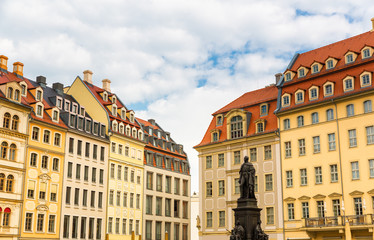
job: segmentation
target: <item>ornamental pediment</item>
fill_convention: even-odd
[[[39,176],[40,180],[41,178],[41,182],[46,182],[52,178],[47,174],[45,173],[40,175]]]
[[[48,211],[49,209],[47,205],[43,204],[39,205],[35,208],[39,211]]]
[[[354,191],[350,193],[349,194],[349,195],[354,196],[360,196],[364,194],[365,193],[357,190],[355,191]]]
[[[300,197],[299,196],[298,200],[304,200],[305,201],[306,200],[310,200],[311,198],[307,196],[304,195]]]
[[[286,198],[285,197],[284,201],[295,201],[297,199],[290,197]]]
[[[369,191],[368,190],[368,194],[374,194],[374,189],[373,189]]]
[[[312,197],[315,199],[321,199],[326,198],[326,196],[321,194],[318,194]]]
[[[342,195],[342,194],[334,192],[334,193],[329,194],[328,197],[332,198],[341,197]]]

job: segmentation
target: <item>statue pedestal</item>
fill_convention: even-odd
[[[233,209],[235,213],[235,223],[240,220],[240,224],[245,228],[246,237],[247,238],[242,240],[255,240],[253,236],[254,236],[254,232],[258,222],[260,219],[260,212],[262,209],[257,207],[257,200],[255,199],[240,199],[240,197],[237,201],[237,208]]]

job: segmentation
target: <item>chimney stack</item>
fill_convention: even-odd
[[[5,55],[0,55],[0,68],[4,70],[7,70],[7,63],[8,57],[4,56]]]
[[[89,70],[86,70],[82,73],[84,73],[84,81],[89,82],[87,83],[93,84],[92,80],[92,76],[93,72]]]
[[[110,83],[112,82],[108,79],[103,79],[105,80],[102,80],[103,85],[102,88],[107,91],[110,92],[111,92],[110,87]]]
[[[372,30],[370,31],[374,31],[374,17],[371,19],[372,23]]]
[[[276,82],[275,83],[277,84],[281,78],[283,74],[281,73],[277,73],[276,75],[275,73]]]
[[[43,88],[47,87],[46,86],[46,77],[42,76],[38,76],[36,79],[36,82]]]
[[[23,76],[23,68],[24,64],[20,62],[16,62],[14,63],[13,64],[13,73],[14,73],[20,76]]]
[[[52,87],[57,93],[62,95],[63,94],[63,90],[64,86],[62,83],[53,83]]]
[[[155,125],[155,120],[153,119],[148,119],[148,121],[151,125]]]

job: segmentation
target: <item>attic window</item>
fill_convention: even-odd
[[[65,111],[68,111],[69,113],[70,109],[70,102],[66,100],[65,101]]]
[[[318,73],[319,71],[319,66],[320,65],[316,64],[312,66],[312,72],[314,73]]]
[[[85,115],[85,111],[84,107],[81,107],[80,110],[80,115]]]
[[[264,122],[258,122],[256,125],[256,133],[260,133],[264,131]]]
[[[56,97],[56,105],[60,110],[62,107],[62,99],[58,97]]]
[[[291,79],[291,74],[289,71],[286,75],[286,81],[290,81]]]
[[[353,90],[353,80],[352,78],[348,78],[343,81],[344,83],[344,91],[348,91]]]
[[[15,90],[14,96],[14,100],[19,101],[20,93],[21,92],[17,89],[18,90]]]
[[[37,89],[36,95],[36,99],[37,101],[41,101],[42,95],[42,91],[38,90]]]
[[[328,60],[327,63],[327,69],[332,69],[334,66],[333,60]]]
[[[290,96],[288,95],[284,95],[282,99],[282,106],[284,107],[289,106],[290,102]]]
[[[108,95],[105,91],[103,94],[103,99],[104,101],[108,101]]]
[[[296,103],[300,103],[304,102],[304,92],[302,91],[300,91],[296,93]]]
[[[57,110],[53,110],[52,115],[52,120],[56,122],[58,122],[58,111]]]
[[[217,119],[216,125],[218,126],[222,125],[223,121],[223,116],[218,116]]]
[[[112,103],[116,103],[116,97],[114,95],[112,98]]]
[[[134,113],[130,113],[130,122],[134,122]]]
[[[304,68],[302,68],[298,70],[299,78],[304,77],[305,76],[305,72]]]
[[[268,105],[266,104],[264,104],[260,106],[260,115],[263,116],[267,115],[268,113]]]
[[[36,115],[40,117],[43,117],[43,106],[41,105],[37,105],[36,108]]]
[[[212,142],[217,142],[219,138],[219,133],[217,132],[213,132],[212,135]]]
[[[117,107],[113,105],[112,108],[112,115],[116,117],[117,117]]]
[[[370,50],[371,49],[367,48],[363,50],[363,58],[367,58],[370,57]]]
[[[8,88],[7,98],[12,99],[13,97],[13,88],[11,87]]]
[[[310,100],[314,100],[318,98],[318,91],[317,87],[313,87],[315,88],[311,88],[309,91],[309,98]]]
[[[324,94],[325,96],[329,96],[333,94],[333,85],[331,84],[326,84],[324,87]]]
[[[127,110],[123,109],[121,111],[121,118],[125,120],[126,118],[126,111]]]
[[[77,112],[78,107],[77,104],[73,103],[72,108],[72,112],[76,114]]]
[[[353,61],[353,54],[348,54],[346,57],[346,61],[347,65],[348,63],[352,63]]]
[[[22,96],[26,96],[27,88],[26,84],[24,83],[19,84],[21,85],[21,92]]]

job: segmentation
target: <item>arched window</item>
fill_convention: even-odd
[[[9,156],[9,160],[10,160],[14,161],[16,157],[16,148],[17,148],[15,144],[14,143],[10,145]]]
[[[9,87],[8,89],[7,98],[11,98],[9,99],[13,98],[13,88]]]
[[[346,106],[347,117],[353,116],[354,114],[354,105],[352,104],[350,104]]]
[[[119,128],[119,132],[123,134],[124,132],[124,128],[123,124],[120,124]]]
[[[304,117],[303,116],[299,116],[298,115],[297,120],[298,127],[300,127],[304,126]]]
[[[5,208],[3,218],[3,226],[9,226],[10,221],[8,220],[10,220],[10,216],[11,212],[10,208]]]
[[[12,119],[12,130],[16,130],[17,132],[18,128],[19,118],[17,115],[14,115]]]
[[[10,126],[10,121],[11,115],[9,113],[5,113],[4,115],[3,126],[5,128],[9,128]]]
[[[367,113],[372,112],[372,104],[371,100],[367,100],[365,101],[364,102],[364,112]]]
[[[126,129],[126,135],[129,136],[130,136],[130,128],[127,124]]]
[[[315,113],[312,113],[311,118],[312,116],[312,124],[315,124],[319,122],[319,116],[317,112],[313,112]]]
[[[290,119],[285,119],[283,120],[284,130],[286,130],[290,128]]]
[[[14,100],[19,101],[20,93],[20,91],[19,90],[15,90]]]
[[[1,173],[0,174],[0,191],[4,191],[5,176],[5,174]]]
[[[136,138],[137,134],[137,133],[136,129],[133,129],[132,132],[132,137]]]
[[[236,116],[231,119],[231,137],[232,139],[242,137],[243,135],[243,128],[242,117],[240,116]]]
[[[2,141],[1,148],[1,157],[2,159],[6,159],[7,158],[8,144],[8,143],[4,141],[3,143]]]
[[[330,121],[334,119],[334,114],[333,109],[330,109],[326,110],[326,113],[327,121]]]
[[[143,139],[142,131],[141,133],[139,130],[138,135],[138,139],[141,140]]]
[[[7,178],[6,191],[8,192],[12,192],[13,190],[14,179],[13,175],[9,175]]]

